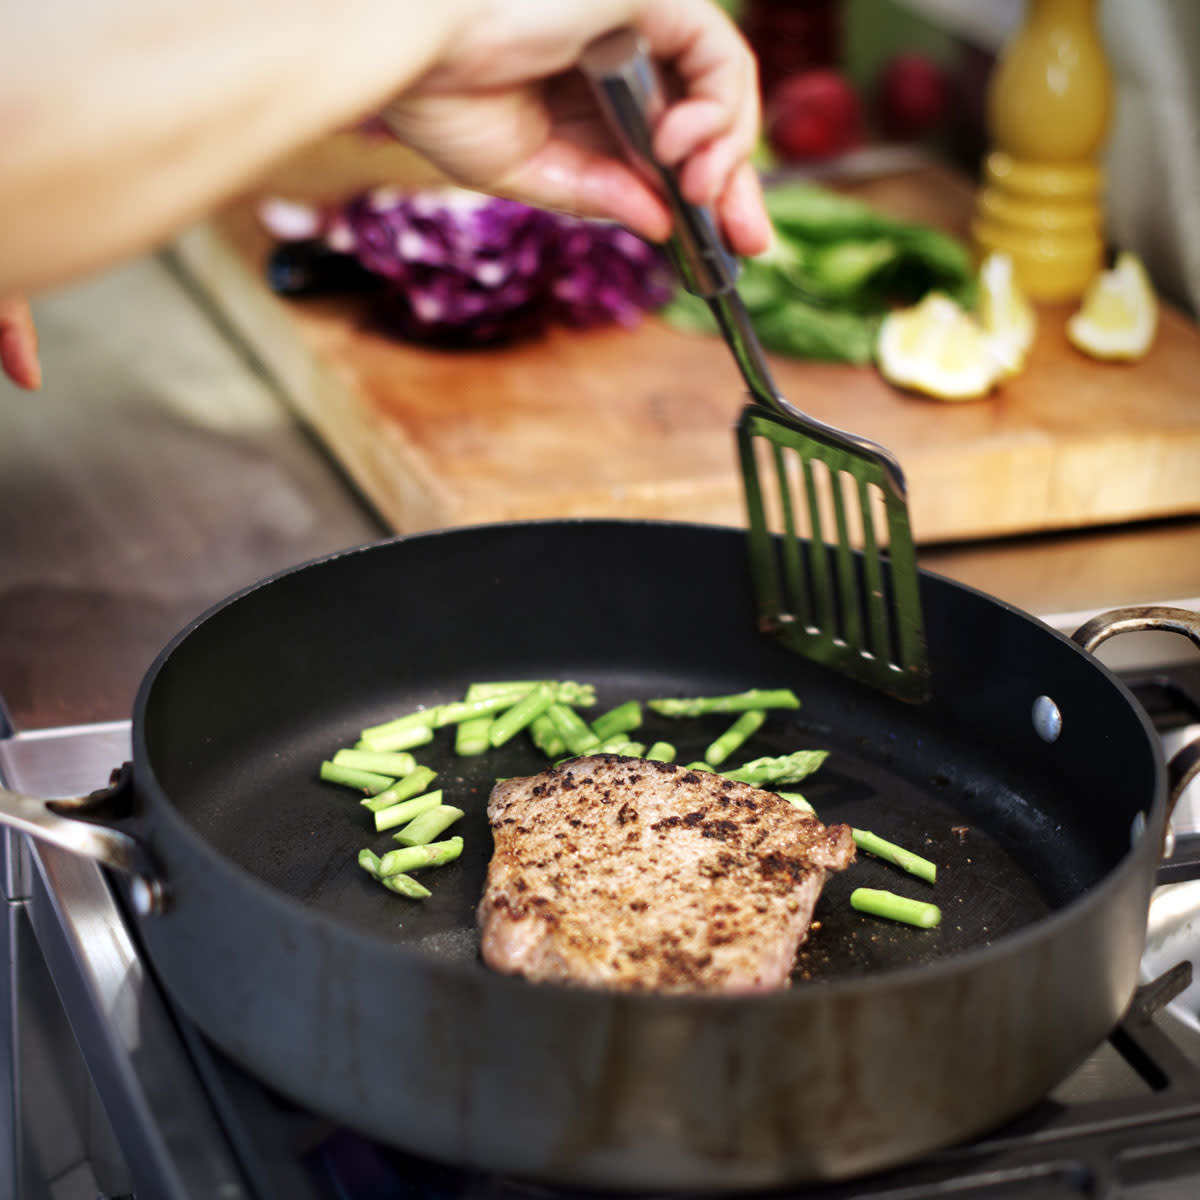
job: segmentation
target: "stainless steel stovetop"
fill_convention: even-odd
[[[392,1152],[287,1103],[230,1063],[175,1011],[139,952],[136,935],[101,868],[62,851],[3,833],[5,910],[0,957],[8,969],[0,997],[0,1071],[8,1055],[13,1086],[0,1102],[0,1200],[84,1200],[135,1195],[146,1200],[352,1200],[361,1197],[451,1198],[551,1197],[548,1189],[473,1174]],[[1160,886],[1154,897],[1140,992],[1126,1020],[1080,1069],[1038,1107],[1009,1128],[884,1176],[800,1192],[812,1200],[952,1198],[1102,1198],[1111,1200],[1193,1200],[1200,1192],[1200,982],[1190,983],[1191,961],[1200,959],[1200,877]],[[130,756],[129,725],[121,723],[34,732],[0,740],[0,779],[15,789],[47,797],[84,794],[101,785]],[[1200,666],[1129,681],[1159,723],[1167,752],[1200,733],[1200,703],[1178,698],[1200,692]],[[1193,785],[1177,812],[1176,831],[1192,874],[1200,876],[1200,787]]]

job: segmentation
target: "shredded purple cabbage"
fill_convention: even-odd
[[[322,237],[329,248],[351,257],[385,283],[377,298],[379,318],[406,339],[445,344],[487,344],[533,334],[556,322],[582,328],[616,324],[633,327],[644,312],[662,307],[674,293],[673,277],[662,251],[618,226],[556,214],[519,203],[455,189],[425,190],[407,194],[379,187],[358,196],[323,218]]]

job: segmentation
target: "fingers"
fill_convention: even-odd
[[[42,380],[41,368],[37,348],[37,335],[32,313],[28,304],[21,296],[0,300],[0,366],[14,383],[25,389],[34,390],[40,387]]]
[[[572,141],[555,139],[549,142],[505,177],[495,190],[549,208],[578,215],[604,218],[618,222],[652,242],[665,242],[671,231],[671,217],[663,200],[635,171],[609,155],[587,150]]]
[[[560,211],[618,221],[654,242],[670,234],[670,215],[662,199],[623,158],[582,76],[573,70],[545,76],[542,60],[529,61],[526,53],[468,57],[477,69],[464,77],[460,62],[390,104],[386,121],[395,132],[458,183]],[[612,19],[634,21],[650,54],[682,90],[655,128],[655,153],[677,171],[684,196],[693,203],[711,206],[732,251],[744,256],[763,252],[772,234],[749,161],[758,136],[759,111],[756,60],[732,21],[710,0],[626,0]],[[578,49],[603,29],[573,25],[581,9],[560,10]]]
[[[762,190],[758,175],[751,164],[743,163],[731,176],[726,187],[714,205],[723,235],[730,249],[740,256],[753,257],[764,253],[770,246],[773,236],[773,230],[764,206]]]
[[[570,77],[489,97],[482,103],[472,96],[438,96],[413,102],[404,98],[388,107],[384,118],[397,137],[418,149],[456,183],[562,212],[617,221],[652,241],[662,241],[670,234],[670,219],[664,202],[620,156],[588,87],[581,78]]]
[[[673,73],[681,82],[685,95],[666,110],[655,131],[655,151],[662,162],[677,169],[681,191],[691,203],[712,206],[732,250],[749,256],[763,252],[770,242],[771,228],[762,201],[761,191],[749,162],[758,138],[760,115],[756,59],[734,25],[706,4],[702,13],[686,0],[680,0],[672,16],[670,5],[661,6],[668,19],[649,22],[644,31],[652,56],[672,63]]]

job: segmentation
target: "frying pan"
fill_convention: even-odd
[[[155,970],[179,1005],[226,1054],[287,1097],[393,1146],[436,1159],[548,1183],[611,1189],[743,1190],[859,1176],[977,1134],[1024,1110],[1076,1067],[1116,1024],[1133,993],[1171,793],[1154,729],[1122,684],[1079,645],[1000,601],[926,572],[921,579],[935,694],[927,705],[906,705],[796,656],[757,630],[741,531],[662,522],[578,520],[462,528],[383,542],[291,569],[232,597],[183,630],[152,665],[135,702],[132,765],[80,815],[9,793],[6,822],[91,852],[133,873],[117,879]],[[415,707],[457,698],[474,679],[573,678],[596,684],[600,708],[623,699],[792,686],[803,707],[772,715],[745,756],[824,747],[831,755],[805,791],[823,818],[868,828],[934,858],[940,877],[932,888],[866,856],[828,884],[790,989],[758,997],[632,995],[522,982],[480,964],[474,916],[491,847],[484,809],[491,781],[545,765],[522,738],[483,759],[455,759],[449,735],[419,752],[463,817],[464,857],[423,877],[434,894],[418,904],[386,892],[355,864],[360,846],[379,843],[353,793],[317,780],[318,764],[368,726]],[[935,899],[945,914],[939,929],[917,931],[852,912],[847,893],[862,884]],[[722,724],[646,729],[674,740],[687,761]],[[1200,642],[1197,620],[1171,610],[1168,625]]]

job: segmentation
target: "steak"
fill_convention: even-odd
[[[856,855],[849,826],[825,824],[771,792],[678,765],[608,754],[575,759],[534,776],[505,780],[494,787],[487,807],[495,844],[478,912],[484,961],[496,970],[530,978],[629,991],[737,993],[786,988],[798,948],[806,938],[815,905],[829,872],[847,867]]]

